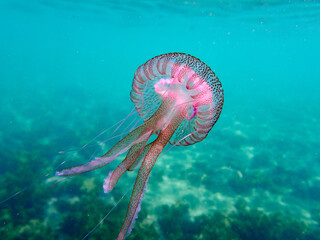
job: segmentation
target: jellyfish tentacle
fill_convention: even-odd
[[[182,121],[184,117],[181,117],[178,111],[172,119],[171,117],[171,122],[162,130],[156,140],[152,144],[150,149],[146,155],[143,161],[137,176],[127,212],[126,216],[119,234],[117,240],[122,240],[126,235],[128,231],[132,227],[140,200],[142,196],[144,187],[145,187],[148,177],[158,157],[165,146],[169,141],[172,136]],[[182,116],[184,116],[184,112]]]
[[[150,122],[140,126],[130,133],[120,141],[105,154],[103,156],[95,158],[95,159],[87,163],[69,168],[62,169],[61,171],[56,172],[56,176],[72,176],[97,169],[103,167],[111,162],[129,149],[134,145],[146,140],[149,139],[151,132],[152,134],[152,129],[150,126]]]
[[[135,73],[130,95],[138,114],[143,118],[144,124],[134,130],[119,142],[104,155],[88,163],[71,168],[65,169],[55,174],[59,176],[75,175],[100,168],[108,164],[121,154],[129,150],[125,159],[115,171],[110,173],[104,184],[105,192],[115,185],[122,174],[127,170],[134,170],[141,164],[123,225],[117,239],[122,240],[129,234],[137,217],[149,175],[158,157],[167,143],[171,140],[174,145],[190,145],[204,140],[220,116],[224,100],[223,90],[220,82],[213,71],[202,61],[190,55],[182,53],[169,53],[154,57],[138,68]],[[148,144],[151,134],[158,134],[156,140]]]
[[[120,178],[127,170],[129,170],[141,153],[143,152],[144,148],[150,137],[152,132],[150,131],[148,137],[144,140],[132,146],[129,151],[126,157],[118,166],[112,173],[110,177],[109,175],[105,180],[103,188],[104,188],[105,192],[106,193],[112,190],[113,189]]]

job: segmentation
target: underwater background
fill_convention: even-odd
[[[104,178],[124,157],[99,170],[58,181],[54,174],[57,169],[82,163],[112,147],[119,139],[108,139],[108,128],[127,116],[134,106],[129,95],[135,70],[154,56],[172,52],[183,52],[201,59],[217,74],[223,86],[225,101],[221,116],[205,140],[192,146],[175,147],[161,155],[151,173],[139,216],[129,239],[186,239],[190,240],[211,239],[221,240],[232,239],[320,239],[320,59],[320,2],[294,0],[250,1],[186,0],[121,0],[37,0],[33,1],[13,0],[0,0],[0,239],[81,239],[97,226],[87,239],[116,239],[124,219],[137,171],[126,173],[111,193],[104,195],[102,187]],[[101,224],[96,226],[109,211],[111,212]],[[81,147],[90,144],[83,152]],[[111,210],[120,199],[118,206]]]

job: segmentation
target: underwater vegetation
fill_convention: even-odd
[[[101,187],[99,182],[93,178],[88,179],[84,178],[77,178],[65,184],[58,184],[51,188],[47,185],[41,184],[37,184],[32,190],[32,194],[27,194],[27,197],[16,197],[1,205],[0,216],[1,221],[0,232],[2,239],[45,239],[57,239],[63,236],[63,239],[76,239],[84,236],[104,217],[105,213],[100,209],[110,209],[114,206],[109,204],[96,196],[101,195]],[[121,218],[110,218],[90,235],[90,239],[101,239],[101,235],[106,239],[112,239],[116,238],[117,232],[122,224]],[[137,239],[158,239],[154,224],[148,224],[143,221],[147,215],[143,209],[139,216],[141,220],[136,226],[137,231],[132,234]],[[26,178],[30,173],[24,170],[28,165],[21,162],[21,168],[17,171],[17,175],[6,174],[5,178],[7,189],[2,189],[0,193],[1,197],[6,196],[6,191],[11,192],[10,188],[14,189],[21,180],[20,179]],[[118,207],[119,212],[117,214],[125,214],[126,206],[126,202],[121,202]],[[115,189],[115,197],[120,198],[122,194]]]
[[[243,198],[239,198],[234,205],[234,211],[226,212],[217,210],[208,214],[203,214],[192,218],[189,212],[193,209],[188,202],[181,200],[171,206],[167,205],[158,206],[156,210],[157,220],[151,223],[147,221],[148,215],[146,208],[142,208],[139,217],[140,221],[136,222],[135,229],[127,239],[148,239],[155,240],[161,238],[171,240],[194,240],[207,239],[228,240],[232,239],[237,240],[259,239],[266,240],[294,239],[309,240],[317,240],[320,233],[320,229],[310,227],[304,222],[284,212],[266,213],[257,209],[251,209]],[[94,178],[80,177],[66,183],[57,185],[53,188],[45,187],[41,184],[37,185],[27,197],[18,197],[11,199],[11,203],[3,206],[0,210],[1,222],[0,233],[3,239],[43,239],[43,235],[48,239],[57,239],[62,236],[66,239],[80,238],[89,232],[105,214],[101,209],[109,209],[113,207],[97,197],[101,192],[100,182]],[[111,216],[90,235],[90,239],[113,239],[117,236],[117,232],[122,223],[122,218]],[[20,177],[25,177],[29,174],[21,170],[19,177],[7,175],[8,187],[14,188]],[[127,202],[121,202],[117,214],[124,216]],[[116,198],[121,198],[121,193],[115,189]],[[57,201],[59,196],[65,199]],[[51,196],[55,197],[47,200]],[[3,190],[0,195],[3,196]]]
[[[180,240],[184,239],[191,240],[209,239],[222,240],[254,240],[258,239],[265,240],[296,239],[314,240],[318,239],[320,233],[319,229],[309,229],[305,223],[283,213],[278,212],[270,214],[265,213],[256,209],[249,209],[244,199],[239,199],[235,205],[236,211],[228,214],[221,211],[217,211],[209,215],[202,215],[190,220],[189,212],[190,208],[188,204],[181,202],[176,203],[173,207],[163,206],[158,210],[160,216],[158,221],[165,239],[174,240]],[[175,224],[170,223],[173,217],[175,220]]]
[[[192,148],[186,151],[181,151],[177,148],[160,161],[158,166],[152,174],[150,189],[150,199],[146,198],[133,232],[127,239],[277,239],[293,239],[316,240],[320,234],[319,180],[315,177],[317,169],[310,169],[296,161],[296,165],[288,166],[284,159],[279,156],[277,151],[268,151],[264,145],[268,144],[268,139],[256,149],[253,158],[246,158],[249,150],[245,147],[243,154],[231,147],[218,152],[220,147],[229,145],[225,143],[233,140],[231,130],[222,129],[231,136],[226,139],[220,130],[211,136],[211,140],[202,146],[195,152]],[[114,188],[111,199],[102,196],[103,173],[97,178],[88,174],[63,181],[52,186],[55,181],[45,176],[39,179],[42,172],[47,173],[62,160],[55,158],[56,153],[51,149],[62,149],[67,143],[65,139],[79,139],[80,142],[84,142],[99,130],[94,128],[88,130],[87,125],[74,119],[70,119],[70,126],[57,136],[62,124],[46,132],[46,126],[65,118],[65,109],[61,109],[56,106],[51,106],[55,114],[54,118],[47,117],[47,122],[33,121],[39,128],[31,127],[33,134],[23,125],[18,128],[5,128],[5,133],[16,137],[9,141],[10,148],[5,148],[6,144],[1,145],[1,159],[5,159],[0,178],[0,196],[1,200],[22,189],[29,183],[36,182],[31,188],[0,205],[0,233],[3,239],[43,239],[43,235],[48,239],[80,239],[89,233],[122,196],[126,187]],[[125,214],[129,199],[125,198],[101,225],[92,232],[89,239],[115,239],[122,224],[122,218]],[[40,110],[38,117],[33,110],[26,111],[24,106],[19,104],[9,109],[22,108],[23,117],[37,119],[46,114]],[[308,151],[297,155],[305,162],[311,162]],[[95,111],[84,105],[84,119],[92,117],[89,111]],[[177,198],[162,202],[172,195],[165,195],[171,187]],[[174,189],[181,189],[181,185],[174,185],[184,183],[191,188],[178,193]],[[290,147],[290,143],[282,143],[283,154],[290,154],[284,150]],[[244,137],[238,146],[243,147],[250,143]],[[93,121],[103,122],[104,115],[94,117]],[[72,99],[65,98],[66,104],[73,105]],[[208,154],[205,150],[208,146],[212,149],[217,149]],[[204,204],[206,211],[195,213]],[[280,195],[282,205],[277,204]],[[308,209],[307,215],[301,210]],[[245,131],[252,139],[251,133]],[[204,190],[203,196],[198,192]],[[271,146],[272,150],[278,146]],[[227,206],[222,204],[228,202]],[[39,109],[36,103],[35,108]],[[162,194],[166,199],[162,199]]]
[[[226,112],[226,122],[209,137],[205,144],[197,146],[197,151],[191,147],[182,151],[177,147],[162,158],[152,174],[150,188],[145,200],[134,230],[127,239],[277,239],[293,239],[316,240],[320,234],[320,216],[318,168],[312,164],[314,157],[311,150],[317,146],[316,140],[305,130],[303,137],[295,136],[294,142],[282,142],[281,146],[273,145],[273,139],[282,137],[271,135],[267,137],[258,131],[271,132],[259,126],[263,113],[256,112],[256,119],[249,124],[254,127],[254,131],[250,131],[245,124],[238,123]],[[8,103],[6,108],[0,109],[13,119],[29,119],[28,127],[25,121],[20,121],[14,126],[5,126],[3,135],[13,136],[5,142],[3,138],[0,153],[2,161],[0,184],[0,200],[4,199],[34,182],[30,188],[0,205],[0,235],[2,239],[44,239],[81,239],[92,230],[122,196],[128,186],[115,188],[110,199],[103,192],[101,187],[105,173],[99,173],[93,176],[86,174],[54,184],[55,180],[47,177],[46,173],[51,172],[61,162],[61,158],[56,158],[57,153],[51,150],[63,149],[67,145],[82,145],[101,129],[92,126],[88,129],[87,120],[102,123],[107,119],[112,123],[117,119],[108,112],[100,115],[92,114],[103,110],[104,106],[94,106],[84,95],[79,98],[69,97],[59,99],[59,104],[54,104],[55,95],[39,94],[38,98],[48,100],[31,102],[32,107],[22,104],[24,96],[22,92],[19,96],[21,101]],[[122,219],[125,214],[129,199],[125,197],[104,222],[91,233],[89,239],[115,239],[122,224]],[[83,103],[82,122],[77,117],[80,111],[74,110],[79,102]],[[256,143],[254,152],[251,147],[259,134],[265,138]],[[284,128],[275,124],[267,124],[277,131]],[[78,143],[69,142],[65,139],[77,139]],[[305,151],[294,147],[296,145],[304,146]],[[71,108],[60,108],[59,105],[67,105]],[[67,122],[67,126],[61,123],[62,118]],[[199,211],[200,206],[204,206],[205,211]],[[263,117],[266,122],[274,120]],[[167,195],[171,188],[173,192]],[[52,129],[46,128],[53,125]]]

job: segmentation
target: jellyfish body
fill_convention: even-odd
[[[108,192],[112,190],[124,172],[134,170],[141,164],[136,180],[125,219],[117,239],[124,239],[131,231],[135,219],[137,215],[149,175],[159,155],[168,142],[175,145],[190,145],[203,140],[207,135],[220,116],[223,104],[223,90],[219,80],[208,66],[193,56],[181,53],[169,53],[152,58],[136,70],[133,81],[131,95],[131,99],[138,113],[143,118],[144,123],[131,132],[101,157],[95,159],[88,163],[70,168],[64,169],[55,174],[59,176],[71,176],[103,167],[112,161],[121,154],[128,151],[126,157],[113,172],[110,172],[104,183],[104,191]],[[153,142],[147,143],[152,134],[159,135]]]

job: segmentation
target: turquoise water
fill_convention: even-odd
[[[184,52],[199,58],[212,68],[222,83],[225,95],[225,102],[221,116],[206,139],[200,143],[185,147],[174,147],[160,157],[151,173],[141,212],[129,239],[320,239],[320,124],[320,68],[319,64],[320,46],[320,1],[162,1],[102,1],[40,0],[36,1],[0,0],[0,9],[0,189],[0,232],[3,239],[81,239],[95,227],[129,189],[128,193],[104,221],[89,235],[89,239],[116,239],[124,219],[137,171],[126,173],[111,193],[105,195],[102,190],[103,180],[122,158],[100,170],[66,179],[56,183],[55,170],[85,162],[112,147],[121,137],[106,142],[113,130],[108,131],[92,141],[94,137],[126,116],[134,106],[129,99],[134,71],[142,64],[156,55],[173,52]],[[79,151],[88,142],[88,147]]]

